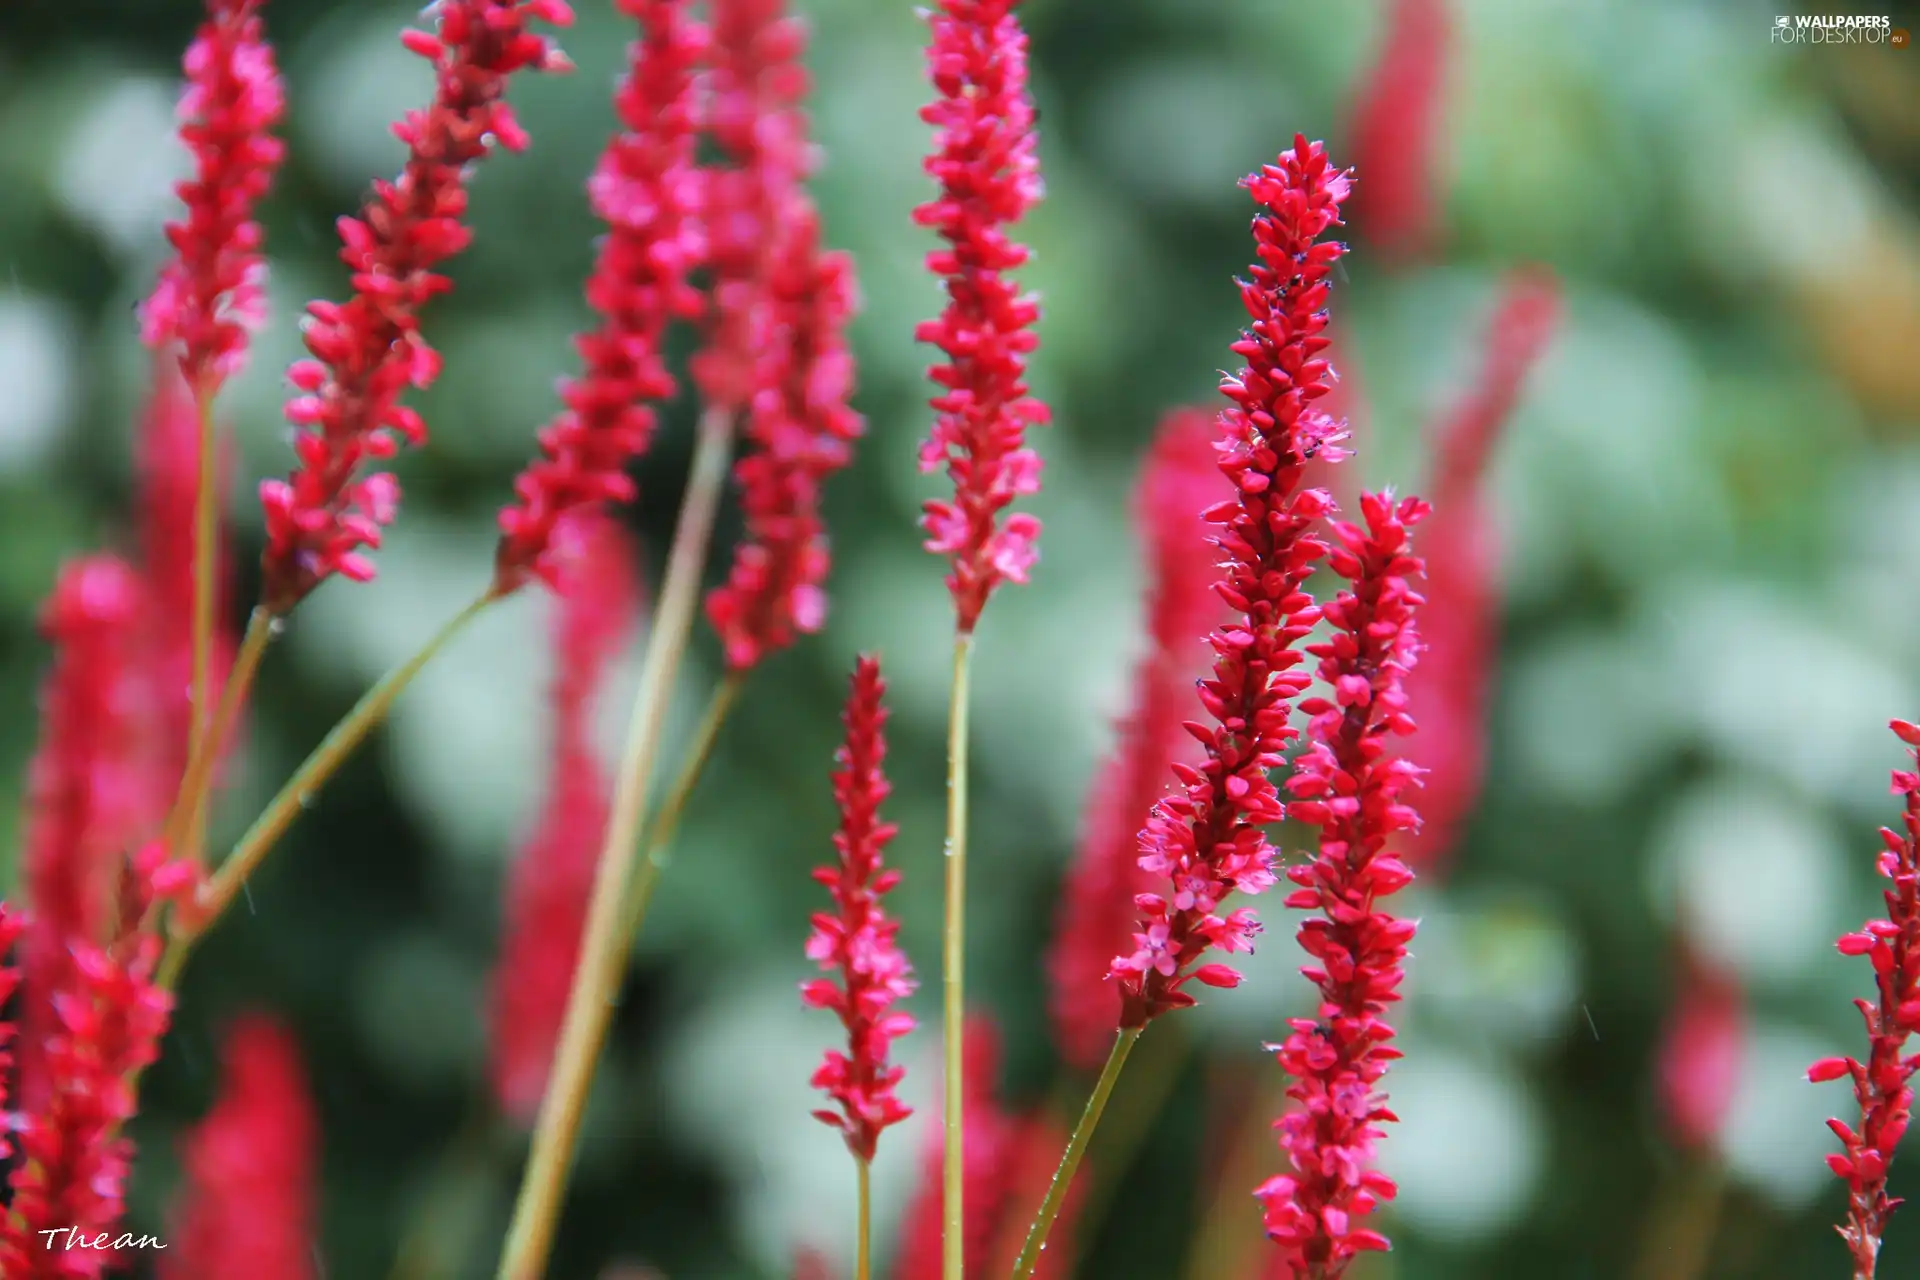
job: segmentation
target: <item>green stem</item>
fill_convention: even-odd
[[[626,746],[598,864],[588,917],[548,1088],[543,1097],[530,1152],[498,1271],[499,1280],[539,1280],[546,1270],[589,1088],[618,997],[630,947],[628,896],[646,798],[675,674],[695,615],[700,581],[732,442],[733,413],[711,407],[702,415],[695,456],[668,560],[666,576],[635,699]]]
[[[965,913],[969,689],[973,638],[970,631],[959,631],[955,637],[949,719],[948,758],[948,805],[946,835],[946,905],[944,931],[944,1059],[943,1280],[964,1280],[965,1231],[963,1129]]]
[[[856,1253],[856,1280],[871,1280],[871,1215],[870,1162],[864,1158],[856,1158],[858,1186],[858,1207]]]
[[[192,743],[179,792],[165,828],[168,849],[198,861],[204,859],[204,832],[213,776],[225,745],[249,693],[260,664],[276,632],[273,614],[258,606],[251,614],[243,640],[221,691],[209,730]]]
[[[1095,1178],[1084,1194],[1075,1215],[1076,1231],[1082,1239],[1093,1239],[1119,1187],[1181,1077],[1191,1044],[1180,1019],[1173,1019],[1131,1062],[1128,1094],[1104,1122]]]
[[[1028,1280],[1038,1263],[1052,1225],[1059,1212],[1110,1095],[1131,1050],[1144,1028],[1135,1027],[1120,1031],[1084,1110],[1071,1135],[1060,1162],[1014,1267],[1013,1280]]]
[[[212,692],[211,656],[215,624],[218,518],[219,507],[215,425],[210,380],[202,378],[194,390],[198,421],[198,471],[195,500],[194,559],[191,630],[192,642],[191,711],[188,751],[189,761],[209,754],[208,741],[210,730],[209,705]]]
[[[644,838],[644,854],[637,869],[628,897],[626,933],[630,941],[637,937],[644,922],[655,889],[669,859],[670,845],[686,806],[700,778],[718,736],[745,683],[745,672],[730,671],[713,694],[683,761],[681,771],[662,804],[659,813],[647,827]]]
[[[424,667],[477,616],[498,597],[489,590],[454,616],[412,657],[389,672],[337,723],[279,791],[195,898],[193,908],[186,918],[176,918],[172,951],[190,946],[231,904],[247,880],[319,789],[386,716],[392,705]]]

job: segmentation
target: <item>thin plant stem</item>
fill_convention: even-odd
[[[1094,1178],[1083,1197],[1076,1215],[1077,1229],[1083,1239],[1093,1238],[1119,1187],[1182,1076],[1192,1045],[1179,1020],[1173,1020],[1132,1060],[1128,1091],[1103,1120]]]
[[[745,684],[745,671],[730,671],[715,689],[684,758],[680,773],[660,806],[659,814],[647,826],[643,841],[644,851],[628,895],[627,938],[636,938],[644,922],[656,885],[670,858],[670,846],[682,816],[726,720]]]
[[[498,1271],[499,1280],[539,1280],[545,1273],[591,1082],[619,994],[630,948],[629,892],[647,794],[675,675],[695,615],[700,581],[732,442],[733,412],[711,407],[702,415],[695,455],[668,560],[666,576],[633,707],[626,748],[614,792],[581,947],[548,1086],[542,1100],[528,1159]]]
[[[1014,1266],[1013,1280],[1028,1280],[1037,1266],[1048,1236],[1122,1069],[1143,1028],[1134,1026],[1119,1032],[1087,1104],[1073,1130],[1060,1162]]]
[[[871,1189],[870,1160],[856,1157],[858,1191],[858,1201],[855,1280],[871,1280]]]
[[[160,969],[162,985],[169,985],[184,962],[186,951],[239,895],[245,883],[311,799],[382,720],[398,697],[436,655],[498,596],[490,589],[451,618],[419,651],[376,683],[308,756],[239,841],[230,855],[196,894],[190,912],[176,914],[168,951]]]
[[[212,654],[216,598],[218,515],[218,474],[211,380],[203,376],[193,390],[197,413],[198,476],[196,482],[191,633],[192,640],[191,713],[188,749],[189,761],[210,754],[207,743],[212,728],[209,711],[212,694]]]
[[[944,1046],[943,1280],[964,1280],[965,1228],[963,1130],[965,994],[964,990],[969,688],[973,642],[971,631],[961,630],[955,636],[949,718],[946,841],[946,899],[943,948],[944,990],[943,1026]]]
[[[183,854],[197,862],[204,860],[204,831],[214,773],[223,750],[249,693],[262,659],[277,631],[275,616],[263,607],[256,607],[250,616],[247,629],[219,697],[208,732],[198,735],[191,747],[179,791],[165,828],[168,851]]]

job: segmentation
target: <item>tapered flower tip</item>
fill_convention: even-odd
[[[1890,722],[1890,728],[1902,741],[1911,746],[1920,748],[1920,725],[1902,720],[1895,719]]]
[[[1263,193],[1276,187],[1297,189],[1306,196],[1309,205],[1317,207],[1327,203],[1337,206],[1352,195],[1354,177],[1352,171],[1332,169],[1325,144],[1296,133],[1293,147],[1281,152],[1274,163],[1242,178],[1239,185],[1252,191],[1262,203],[1273,203]],[[1337,207],[1326,225],[1340,225]]]

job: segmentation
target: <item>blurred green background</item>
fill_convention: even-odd
[[[1369,482],[1419,485],[1422,423],[1468,385],[1499,273],[1529,259],[1562,273],[1569,312],[1498,453],[1494,481],[1509,570],[1488,790],[1444,885],[1424,888],[1388,1162],[1404,1193],[1388,1220],[1398,1280],[1631,1275],[1655,1215],[1690,1184],[1659,1118],[1652,1065],[1672,993],[1674,919],[1748,987],[1747,1046],[1726,1132],[1727,1190],[1706,1276],[1785,1280],[1846,1274],[1824,1117],[1851,1106],[1844,1087],[1805,1084],[1806,1063],[1863,1041],[1849,1003],[1870,981],[1830,940],[1878,908],[1871,865],[1897,753],[1884,721],[1920,715],[1920,50],[1772,45],[1774,5],[1700,0],[1460,0],[1439,166],[1446,247],[1429,266],[1389,270],[1358,239],[1333,314],[1370,411],[1362,467]],[[854,1185],[839,1138],[809,1117],[808,1075],[833,1026],[797,1003],[812,865],[827,858],[835,707],[854,650],[879,647],[891,668],[904,940],[927,982],[917,1008],[935,1022],[948,602],[915,531],[927,388],[911,325],[939,308],[907,211],[923,195],[922,26],[905,0],[799,0],[814,25],[821,201],[832,241],[856,251],[867,301],[856,334],[869,439],[830,493],[836,565],[828,630],[766,668],[723,739],[640,947],[592,1114],[554,1277],[588,1277],[625,1258],[685,1280],[782,1276],[798,1243],[845,1257]],[[978,672],[971,990],[1007,1029],[1006,1098],[1041,1106],[1054,1086],[1039,961],[1086,790],[1133,660],[1139,569],[1126,503],[1138,455],[1163,408],[1208,397],[1240,319],[1231,278],[1250,256],[1239,176],[1305,131],[1348,159],[1352,94],[1381,41],[1381,5],[1240,0],[1030,0],[1048,199],[1025,228],[1046,310],[1033,381],[1058,418],[1044,434],[1043,559],[1031,586],[998,594],[984,624]],[[217,1027],[245,1006],[276,1009],[301,1038],[324,1121],[326,1275],[381,1277],[479,1086],[502,870],[534,813],[545,745],[546,603],[531,592],[487,618],[418,683],[383,734],[319,799],[193,967],[143,1123],[133,1221],[160,1229],[175,1172],[174,1132],[208,1104]],[[14,824],[45,655],[31,621],[62,557],[127,537],[130,436],[146,374],[132,309],[152,280],[182,158],[169,139],[178,60],[198,14],[190,0],[7,0],[0,15],[0,786]],[[487,574],[494,512],[568,369],[594,230],[580,186],[612,123],[607,95],[628,31],[603,0],[579,0],[571,79],[526,79],[513,93],[534,148],[487,162],[474,185],[475,242],[427,323],[447,370],[421,404],[434,442],[398,463],[408,498],[373,585],[332,584],[303,606],[270,660],[226,821],[234,831],[366,684],[413,649]],[[289,466],[281,406],[301,302],[342,293],[331,222],[400,156],[386,124],[427,94],[427,69],[394,39],[413,9],[367,0],[270,0],[269,21],[291,84],[290,159],[267,206],[274,320],[224,407],[240,444],[233,510],[248,574],[259,544],[252,483]],[[1252,982],[1179,1019],[1199,1054],[1172,1062],[1172,1090],[1082,1255],[1081,1277],[1176,1277],[1212,1200],[1220,1103],[1278,1083],[1259,1047],[1300,1003],[1296,955],[1276,900]],[[483,1189],[447,1219],[464,1275],[487,1275],[514,1183],[510,1142]],[[683,401],[644,466],[637,524],[657,563],[690,447]],[[919,1116],[880,1147],[882,1241],[921,1170]],[[1920,1275],[1920,1209],[1891,1229],[1881,1275]],[[682,738],[719,665],[701,633],[676,708]],[[935,1032],[906,1040],[911,1100],[933,1113]],[[616,743],[633,662],[606,697],[605,743]],[[1914,1155],[1895,1168],[1894,1192],[1920,1190]],[[1882,0],[1895,26],[1920,27],[1920,9]]]

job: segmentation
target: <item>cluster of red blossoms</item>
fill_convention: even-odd
[[[176,187],[188,216],[167,226],[166,236],[176,252],[142,309],[143,339],[156,349],[177,341],[185,380],[201,397],[237,370],[245,352],[249,332],[263,320],[265,263],[261,255],[262,231],[253,218],[253,205],[266,191],[284,154],[284,144],[271,133],[284,112],[284,92],[258,14],[259,0],[211,0],[208,15],[186,55],[187,89],[179,105],[182,138],[193,153],[196,175]]]
[[[224,1035],[221,1096],[184,1142],[183,1161],[188,1190],[175,1215],[174,1227],[160,1265],[161,1280],[308,1280],[316,1275],[314,1189],[319,1124],[307,1091],[297,1045],[285,1030],[258,1014],[237,1020]]]
[[[1231,988],[1241,976],[1208,953],[1249,951],[1260,923],[1232,898],[1276,883],[1270,826],[1286,816],[1318,828],[1317,851],[1285,872],[1318,1004],[1275,1047],[1292,1107],[1276,1124],[1289,1168],[1256,1189],[1280,1274],[1336,1280],[1356,1255],[1388,1244],[1369,1219],[1396,1190],[1372,1165],[1390,1111],[1382,1088],[1412,924],[1381,905],[1410,882],[1421,770],[1389,749],[1415,729],[1407,678],[1419,651],[1410,528],[1429,514],[1425,501],[1360,494],[1358,523],[1339,521],[1312,471],[1342,459],[1325,312],[1351,178],[1299,136],[1290,150],[1247,178],[1258,258],[1239,293],[1249,317],[1217,424],[1190,410],[1164,423],[1140,487],[1150,572],[1144,655],[1113,759],[1098,779],[1050,966],[1062,1058],[1091,1069],[1103,1038],[1195,1002],[1190,983]],[[594,696],[640,609],[634,550],[605,507],[636,496],[627,467],[651,445],[658,405],[678,391],[664,355],[670,325],[697,321],[703,342],[690,367],[717,434],[744,444],[735,471],[747,533],[706,610],[734,676],[823,625],[828,558],[822,491],[863,431],[845,329],[859,302],[852,258],[829,250],[811,197],[804,28],[780,0],[709,0],[703,24],[688,0],[614,0],[640,28],[615,98],[620,124],[587,186],[606,231],[586,290],[597,328],[575,340],[582,366],[501,516],[491,599],[541,579],[558,595],[549,801],[511,879],[505,952],[494,984],[492,1086],[503,1112],[525,1121],[539,1108],[575,975],[610,803],[587,727]],[[213,394],[243,358],[265,268],[254,210],[281,159],[282,93],[254,0],[213,0],[188,57],[182,132],[197,165],[142,330],[163,358],[144,446],[141,562],[90,556],[62,573],[44,619],[58,656],[47,682],[23,866],[34,912],[0,909],[1,1004],[0,1085],[9,1204],[0,1221],[0,1273],[25,1280],[92,1280],[114,1262],[111,1250],[50,1250],[39,1236],[111,1232],[123,1213],[136,1080],[156,1055],[173,1007],[158,918],[200,885],[200,867],[152,838],[187,767],[189,657],[226,644],[182,629],[205,562],[185,560]],[[340,228],[352,297],[311,306],[287,415],[297,429],[293,475],[265,484],[264,611],[281,616],[333,574],[363,580],[399,496],[393,477],[365,471],[427,431],[403,397],[439,374],[420,316],[472,235],[462,222],[473,163],[527,142],[503,97],[514,73],[569,65],[533,24],[571,21],[565,0],[439,0],[433,30],[403,37],[437,72],[433,102],[398,125],[406,165]],[[934,196],[914,217],[944,242],[926,261],[945,287],[946,310],[915,333],[941,351],[924,469],[946,468],[954,495],[925,504],[926,548],[948,558],[958,633],[969,637],[997,584],[1024,581],[1037,555],[1038,520],[1006,509],[1040,487],[1025,429],[1048,419],[1026,382],[1039,306],[1008,278],[1029,255],[1008,233],[1042,194],[1017,0],[942,0],[930,15]],[[865,1166],[884,1130],[907,1117],[892,1047],[915,1023],[898,1005],[916,986],[883,901],[900,877],[886,866],[885,685],[875,658],[854,669],[832,784],[840,815],[834,863],[815,872],[834,904],[813,916],[803,1002],[836,1014],[847,1036],[812,1076],[834,1105],[817,1112]],[[228,1040],[223,1096],[184,1149],[189,1187],[164,1275],[216,1280],[312,1275],[314,1121],[290,1038],[250,1019]],[[1442,845],[1479,787],[1478,715],[1493,637],[1491,543],[1477,500],[1489,442],[1552,327],[1553,288],[1523,275],[1508,286],[1481,386],[1443,433],[1438,484],[1458,522],[1429,530],[1453,612],[1429,630],[1450,658],[1433,705],[1451,768],[1434,805]],[[1920,1014],[1920,768],[1894,773],[1905,830],[1884,832],[1887,915],[1839,942],[1873,964],[1879,999],[1860,1001],[1870,1053],[1815,1063],[1813,1080],[1851,1079],[1862,1114],[1829,1162],[1852,1192],[1846,1238],[1860,1277],[1872,1277],[1888,1214],[1887,1169],[1910,1120]],[[919,1280],[952,1265],[942,1143],[962,1145],[964,1262],[997,1266],[1045,1240],[1023,1230],[1062,1134],[999,1103],[996,1035],[976,1017],[964,1036],[961,1098],[903,1230],[899,1277]],[[1428,239],[1427,169],[1447,22],[1440,0],[1407,0],[1363,129],[1385,179],[1366,213],[1383,245],[1416,252]],[[1721,1078],[1738,1037],[1737,1000],[1698,975],[1674,1043],[1688,1070]],[[1678,1127],[1705,1143],[1725,1090],[1675,1091]],[[1322,558],[1348,585],[1322,607],[1305,588]],[[1023,1262],[1019,1275],[1065,1275],[1072,1260],[1063,1247]],[[1274,780],[1296,738],[1296,702],[1309,740],[1283,785]],[[1187,720],[1187,682],[1205,651],[1200,720]],[[1920,725],[1892,724],[1920,767]]]
[[[1270,774],[1297,731],[1288,724],[1291,702],[1309,683],[1298,644],[1320,619],[1320,609],[1302,587],[1326,547],[1313,530],[1332,505],[1323,491],[1299,489],[1307,460],[1338,450],[1339,426],[1312,405],[1328,391],[1332,372],[1324,359],[1328,276],[1344,249],[1318,238],[1339,222],[1339,207],[1350,191],[1349,175],[1330,166],[1323,147],[1299,137],[1293,149],[1243,182],[1263,210],[1253,223],[1259,261],[1240,291],[1252,325],[1232,349],[1249,363],[1222,386],[1232,405],[1220,415],[1224,439],[1218,463],[1235,496],[1206,510],[1226,571],[1214,589],[1237,616],[1207,637],[1215,656],[1212,675],[1200,684],[1200,700],[1213,724],[1188,724],[1207,754],[1203,765],[1173,767],[1183,791],[1160,801],[1140,838],[1143,869],[1170,882],[1166,892],[1140,896],[1142,916],[1132,952],[1114,957],[1111,972],[1121,991],[1121,1027],[1140,1027],[1163,1012],[1193,1004],[1187,983],[1235,987],[1240,975],[1225,964],[1195,965],[1207,950],[1248,951],[1260,925],[1250,908],[1219,913],[1232,892],[1257,893],[1274,883],[1274,851],[1263,830],[1285,814]]]
[[[1046,404],[1027,394],[1026,357],[1037,344],[1038,301],[1019,292],[1005,274],[1027,262],[1029,251],[1006,233],[1041,197],[1032,103],[1027,94],[1027,38],[1013,13],[1017,0],[944,0],[927,16],[933,33],[926,64],[939,97],[920,113],[937,133],[925,170],[939,184],[940,196],[914,210],[916,223],[935,230],[948,245],[927,255],[927,269],[944,279],[949,303],[941,316],[918,326],[916,339],[936,345],[947,358],[929,374],[945,391],[930,402],[938,415],[920,456],[923,471],[945,466],[954,484],[954,499],[925,502],[926,549],[951,558],[949,584],[961,633],[971,633],[990,593],[1002,581],[1024,582],[1037,556],[1038,519],[1025,513],[999,518],[1009,503],[1040,488],[1041,461],[1024,443],[1026,427],[1049,421]]]
[[[831,892],[836,911],[815,913],[806,956],[840,979],[816,978],[801,984],[805,1004],[837,1013],[848,1034],[848,1051],[829,1050],[811,1081],[841,1108],[813,1113],[841,1131],[854,1156],[871,1162],[880,1132],[912,1114],[894,1092],[905,1071],[887,1060],[892,1042],[915,1027],[914,1017],[891,1007],[915,989],[909,964],[896,942],[898,924],[883,912],[880,899],[899,882],[899,871],[882,868],[882,852],[897,828],[881,820],[879,810],[891,788],[884,773],[885,684],[876,658],[864,655],[857,660],[843,717],[846,732],[832,780],[841,823],[833,839],[839,857],[835,865],[817,869],[813,876]]]
[[[156,982],[161,940],[141,925],[164,900],[179,901],[195,885],[195,872],[153,843],[123,863],[115,877],[95,886],[107,891],[102,932],[61,937],[67,958],[57,984],[37,987],[29,971],[24,998],[51,1015],[20,1074],[19,1114],[12,1122],[18,1158],[8,1179],[10,1210],[0,1221],[0,1274],[27,1280],[99,1277],[114,1256],[109,1249],[50,1252],[46,1233],[71,1229],[90,1239],[111,1233],[122,1215],[133,1146],[121,1131],[136,1109],[132,1081],[156,1058],[173,1009],[173,996]],[[49,929],[29,916],[24,929],[45,939]],[[0,1045],[15,1039],[10,1027],[0,1034]]]
[[[1352,584],[1323,611],[1333,630],[1330,641],[1309,647],[1331,696],[1304,700],[1311,743],[1288,780],[1290,817],[1319,827],[1318,856],[1286,871],[1295,888],[1285,905],[1321,913],[1300,925],[1298,942],[1315,963],[1302,971],[1319,991],[1316,1017],[1295,1019],[1276,1056],[1291,1078],[1287,1096],[1297,1105],[1276,1123],[1294,1172],[1269,1179],[1254,1193],[1264,1202],[1267,1232],[1287,1253],[1300,1277],[1337,1277],[1357,1252],[1388,1247],[1385,1237],[1360,1222],[1396,1193],[1393,1182],[1370,1167],[1381,1122],[1395,1119],[1377,1085],[1397,1052],[1385,1013],[1398,1000],[1406,949],[1417,926],[1380,910],[1378,903],[1414,879],[1407,864],[1384,851],[1388,839],[1418,826],[1419,814],[1400,797],[1419,782],[1420,769],[1388,752],[1389,737],[1414,733],[1402,682],[1420,648],[1412,622],[1421,598],[1408,583],[1424,566],[1409,550],[1408,527],[1428,514],[1427,504],[1413,497],[1394,503],[1391,494],[1365,494],[1361,502],[1366,527],[1336,521],[1330,565]]]
[[[637,491],[625,467],[650,447],[656,424],[655,403],[671,398],[677,385],[664,360],[664,339],[670,320],[701,315],[705,301],[689,278],[706,254],[700,214],[701,182],[694,160],[698,131],[694,98],[697,69],[709,45],[706,29],[689,18],[684,0],[621,0],[620,10],[640,23],[640,37],[630,45],[628,69],[613,99],[622,129],[606,146],[587,187],[593,211],[607,226],[586,291],[587,302],[602,317],[598,329],[575,338],[584,373],[561,384],[565,410],[537,434],[540,455],[515,481],[516,500],[500,512],[501,537],[496,555],[496,590],[516,589],[530,572],[554,583],[557,570],[550,553],[555,527],[568,513],[605,502],[632,501]]]
[[[1910,1124],[1913,1098],[1911,1079],[1920,1062],[1904,1053],[1909,1037],[1920,1028],[1920,725],[1895,719],[1890,728],[1911,751],[1916,769],[1893,772],[1892,791],[1904,801],[1902,830],[1883,828],[1879,872],[1891,882],[1884,894],[1888,915],[1838,939],[1841,954],[1868,957],[1874,970],[1878,1000],[1856,1000],[1870,1040],[1866,1063],[1850,1057],[1825,1059],[1812,1065],[1808,1074],[1814,1083],[1850,1078],[1861,1111],[1858,1129],[1837,1119],[1828,1122],[1845,1149],[1828,1157],[1830,1168],[1850,1187],[1849,1216],[1839,1231],[1853,1255],[1857,1275],[1872,1280],[1884,1231],[1898,1200],[1887,1195],[1887,1177],[1896,1149]]]
[[[472,236],[464,222],[469,171],[495,147],[519,150],[528,140],[503,97],[510,76],[525,68],[560,71],[571,65],[552,43],[529,28],[534,20],[565,26],[573,15],[564,0],[441,0],[436,31],[409,30],[402,39],[408,50],[434,63],[438,83],[433,101],[394,127],[409,152],[399,178],[378,183],[361,217],[343,217],[338,224],[353,292],[345,303],[311,302],[303,337],[312,358],[292,365],[287,376],[300,392],[285,409],[296,429],[297,466],[286,481],[263,481],[260,492],[267,528],[262,604],[283,614],[333,574],[364,581],[375,571],[360,549],[376,547],[397,509],[399,485],[390,473],[361,474],[363,465],[393,456],[401,439],[418,448],[426,440],[426,426],[418,412],[400,403],[404,390],[429,386],[439,374],[440,357],[420,332],[420,310],[452,284],[434,269],[467,248]]]

